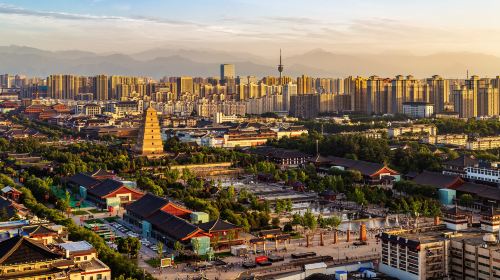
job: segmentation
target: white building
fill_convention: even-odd
[[[430,103],[424,102],[404,102],[403,105],[403,114],[404,114],[412,118],[428,118],[432,116],[434,112],[434,105]]]

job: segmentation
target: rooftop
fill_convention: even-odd
[[[93,249],[93,246],[89,243],[86,241],[77,241],[75,242],[67,242],[58,244],[60,247],[69,252],[74,252],[85,251]]]

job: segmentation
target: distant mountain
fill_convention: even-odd
[[[314,65],[317,69],[322,69],[335,76],[359,75],[364,76],[376,75],[383,76],[392,77],[399,74],[405,75],[410,74],[420,78],[427,77],[436,74],[451,78],[461,78],[465,77],[467,68],[471,74],[490,76],[495,76],[500,74],[500,58],[495,56],[475,53],[440,53],[424,56],[419,56],[408,54],[397,53],[369,54],[337,54],[317,49],[306,53],[285,59],[289,64],[300,63],[306,65]]]
[[[18,73],[30,76],[45,76],[56,73],[69,73],[83,75],[93,75],[101,73],[120,75],[139,75],[155,77],[188,75],[193,76],[219,76],[219,63],[235,63],[237,75],[253,75],[258,76],[277,75],[276,62],[271,60],[248,53],[227,51],[159,48],[132,54],[98,54],[90,52],[77,50],[59,51],[48,51],[35,48],[20,46],[0,46],[0,73]],[[317,49],[298,55],[284,57],[285,74],[295,77],[304,74],[325,77],[345,77],[351,75],[392,77],[398,74],[406,75],[411,74],[417,77],[422,78],[437,74],[451,78],[464,78],[467,68],[471,74],[493,77],[500,73],[500,58],[495,56],[475,53],[441,53],[424,56],[418,56],[400,52],[376,54],[341,54],[329,52],[321,49]]]

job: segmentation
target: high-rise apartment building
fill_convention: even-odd
[[[108,90],[108,76],[106,75],[98,75],[94,77],[93,78],[93,85],[94,99],[97,100],[102,101],[109,100],[110,98]]]
[[[499,93],[498,88],[491,86],[483,87],[478,89],[478,93],[477,112],[478,116],[499,116]]]
[[[391,83],[389,79],[382,79],[376,76],[371,76],[367,81],[367,104],[366,113],[371,114],[373,113],[378,114],[383,114],[388,113],[389,108],[387,107],[391,100],[388,100],[389,94],[391,91]]]
[[[299,95],[304,94],[310,94],[314,93],[313,88],[313,78],[305,75],[301,75],[303,76],[297,78],[297,92]]]
[[[349,95],[351,100],[350,104],[351,104],[350,110],[358,112],[366,112],[367,108],[367,79],[363,77],[349,77],[344,80],[344,85],[345,93]]]
[[[290,82],[283,86],[283,110],[289,112],[290,110],[290,100],[292,96],[296,96],[297,94],[297,85]]]
[[[477,107],[476,105],[477,99],[474,94],[476,92],[472,89],[470,89],[465,85],[461,87],[453,90],[453,101],[455,112],[459,113],[459,117],[464,118],[472,118],[477,116]]]
[[[75,98],[79,92],[79,77],[72,75],[62,75],[50,75],[47,79],[47,93],[49,97],[56,99],[75,99]]]
[[[427,79],[427,83],[429,86],[429,91],[430,95],[429,100],[430,103],[434,104],[434,111],[437,113],[441,113],[444,109],[445,104],[449,102],[450,92],[450,87],[448,79],[443,79],[441,76],[435,75],[431,78]]]

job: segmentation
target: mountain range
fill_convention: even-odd
[[[130,54],[117,53],[101,54],[81,50],[51,51],[28,47],[11,45],[13,46],[0,46],[0,73],[20,74],[44,77],[51,74],[62,73],[85,75],[94,75],[102,73],[112,75],[128,75],[147,76],[158,78],[165,76],[218,76],[220,63],[234,63],[236,68],[236,74],[241,76],[252,75],[258,76],[277,75],[278,57],[271,59],[244,52],[201,49],[158,48]],[[321,49],[315,49],[302,54],[283,57],[284,74],[294,77],[304,74],[319,77],[328,77],[365,76],[376,75],[384,77],[392,77],[399,74],[406,75],[411,74],[420,78],[430,77],[435,74],[450,78],[465,78],[467,69],[472,74],[493,77],[500,73],[500,57],[478,53],[451,52],[426,55],[415,55],[398,52],[389,52],[378,54],[344,54],[331,52]]]

